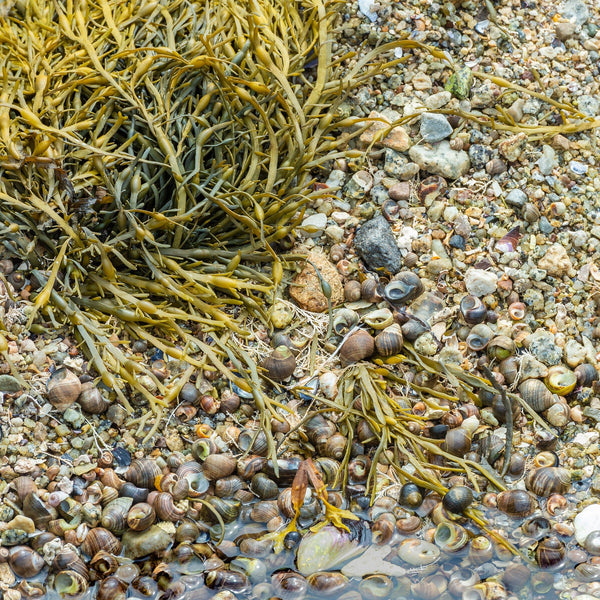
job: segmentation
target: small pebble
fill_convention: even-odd
[[[432,143],[438,142],[450,136],[453,130],[447,119],[444,115],[433,113],[425,113],[421,116],[420,127],[420,134],[425,142]]]

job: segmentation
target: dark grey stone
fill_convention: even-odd
[[[456,234],[451,236],[448,242],[449,246],[456,249],[465,250],[466,246],[466,244],[465,239],[460,235],[456,235]]]
[[[477,170],[482,169],[486,166],[487,162],[491,159],[493,155],[493,151],[489,147],[479,144],[472,144],[469,148],[469,155],[471,162],[472,167]]]
[[[364,262],[371,268],[375,270],[384,269],[392,273],[396,273],[402,269],[402,256],[398,247],[390,225],[382,215],[379,215],[363,224],[357,232],[354,238],[354,247]]]

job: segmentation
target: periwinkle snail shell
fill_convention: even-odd
[[[555,536],[549,536],[539,541],[535,550],[536,561],[541,568],[550,568],[555,567],[564,561],[566,554],[566,549],[564,543]]]
[[[288,379],[293,373],[296,368],[296,360],[292,351],[287,346],[281,345],[276,348],[273,352],[262,361],[261,365],[265,371],[265,373],[268,378],[278,382]]]
[[[363,600],[377,600],[389,597],[389,596],[395,586],[391,578],[385,575],[372,575],[365,577],[359,584],[358,589]]]
[[[47,388],[48,400],[58,411],[64,411],[77,400],[81,392],[81,383],[79,379],[73,372],[63,367],[58,369],[52,374],[47,383]]]
[[[577,377],[575,373],[563,365],[556,365],[549,368],[547,376],[545,378],[545,383],[550,392],[563,396],[567,395],[572,392],[577,384]]]
[[[473,351],[481,351],[485,349],[494,336],[492,329],[488,326],[482,323],[480,323],[472,328],[466,339],[467,346]]]
[[[441,552],[439,547],[429,542],[415,538],[409,538],[399,543],[397,553],[400,559],[409,564],[415,566],[425,566],[434,563],[439,559]]]
[[[514,489],[501,492],[497,497],[497,505],[498,509],[507,514],[514,517],[523,517],[531,515],[537,507],[537,503],[535,497],[527,491],[518,489]]]
[[[281,600],[294,600],[297,598],[302,598],[305,594],[308,587],[308,583],[305,577],[294,571],[284,571],[282,572],[274,573],[271,578],[271,583],[277,597],[281,598]]]
[[[359,329],[353,333],[345,340],[340,349],[339,353],[339,357],[342,364],[344,366],[363,360],[371,356],[375,349],[375,342],[373,337],[366,331]]]
[[[513,355],[516,351],[516,343],[509,337],[504,335],[500,335],[493,338],[487,346],[487,353],[489,357],[499,360],[503,360]]]
[[[88,589],[88,582],[86,578],[78,572],[69,570],[57,572],[54,578],[53,588],[62,597],[78,597],[83,595]]]
[[[542,467],[532,471],[526,476],[525,481],[526,488],[538,496],[547,497],[553,494],[564,494],[569,490],[571,482],[571,475],[568,469],[560,467]]]
[[[340,572],[325,572],[315,573],[307,577],[309,589],[314,592],[323,596],[327,596],[338,597],[345,589],[348,586],[349,582],[348,578]]]
[[[414,509],[419,507],[423,501],[423,497],[421,492],[417,485],[413,483],[406,483],[401,487],[399,497],[399,504],[405,508]]]
[[[80,546],[81,551],[88,556],[93,557],[101,550],[117,555],[121,552],[121,543],[119,540],[113,533],[102,527],[97,527],[90,529],[86,537]]]
[[[548,409],[555,402],[552,394],[544,384],[542,381],[535,379],[527,379],[519,385],[518,389],[522,397],[536,412],[540,413]]]
[[[402,350],[403,344],[403,337],[401,329],[398,324],[392,324],[381,331],[375,338],[375,346],[379,355],[386,357],[392,356],[397,354]]]
[[[127,521],[129,528],[135,531],[142,531],[149,528],[154,522],[156,514],[153,507],[146,503],[142,502],[132,506],[127,515]]]
[[[225,454],[212,454],[207,456],[203,464],[203,474],[208,480],[215,481],[231,475],[235,472],[237,464],[237,460],[232,456]]]
[[[47,565],[42,556],[27,546],[15,546],[10,550],[9,559],[9,563],[12,569],[17,576],[25,578],[31,578],[38,574]]]
[[[154,460],[147,458],[135,459],[124,474],[125,479],[135,484],[136,486],[149,489],[155,489],[155,483],[156,479],[161,473],[161,469]]]
[[[373,303],[379,303],[383,298],[381,291],[381,287],[378,281],[371,277],[368,277],[362,282],[361,287],[361,293],[363,300]]]
[[[584,542],[584,547],[586,551],[595,556],[600,556],[600,531],[591,531],[587,536]]]
[[[81,391],[77,400],[82,409],[86,412],[92,414],[100,414],[104,412],[108,406],[108,402],[102,395],[99,389],[91,382],[86,382],[81,385]]]
[[[388,283],[384,289],[384,295],[387,301],[396,306],[403,306],[414,300],[424,292],[424,288],[420,278],[414,273],[410,271],[402,271],[395,276],[393,280]]]
[[[447,431],[444,443],[441,445],[443,450],[455,456],[463,457],[471,449],[471,437],[465,429],[458,427]]]
[[[387,308],[381,308],[370,312],[363,317],[364,323],[369,327],[376,330],[381,330],[391,325],[394,321],[392,312]]]
[[[458,485],[456,485],[449,489],[442,499],[442,503],[445,509],[453,513],[458,514],[462,513],[467,508],[471,505],[474,499],[473,493],[469,487]]]
[[[594,381],[597,381],[599,376],[597,371],[594,366],[588,363],[583,364],[579,365],[575,368],[575,373],[579,384],[583,387],[590,387]]]
[[[486,319],[487,309],[481,300],[477,296],[467,295],[460,301],[460,311],[466,323],[473,325],[481,323]]]
[[[465,548],[469,541],[469,537],[465,529],[456,523],[448,522],[443,522],[438,524],[434,534],[434,543],[443,551],[447,553],[454,553],[459,552]]]
[[[342,336],[349,332],[359,321],[359,315],[353,310],[346,308],[340,308],[335,311],[333,315],[332,326],[333,330],[337,335]]]

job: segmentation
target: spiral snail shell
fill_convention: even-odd
[[[526,488],[538,496],[547,497],[553,494],[565,494],[569,489],[571,482],[571,475],[568,469],[560,467],[549,466],[537,468],[526,475],[525,482]]]

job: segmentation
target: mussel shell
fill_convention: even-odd
[[[487,308],[478,296],[467,295],[460,301],[460,311],[466,323],[473,325],[481,323],[485,320],[487,313]]]
[[[119,496],[132,498],[135,503],[145,502],[148,497],[149,491],[148,489],[143,487],[139,487],[134,484],[130,482],[125,482],[119,490]]]
[[[523,517],[531,515],[537,509],[537,502],[534,496],[525,490],[515,489],[501,492],[497,497],[497,505],[498,509],[507,514],[514,517]]]
[[[520,384],[518,388],[522,397],[536,412],[540,413],[548,409],[554,402],[553,395],[542,381],[535,379],[527,379]]]
[[[526,476],[525,481],[526,488],[538,496],[547,497],[553,494],[564,494],[569,490],[571,483],[571,475],[568,469],[560,467],[541,467],[532,471]]]

